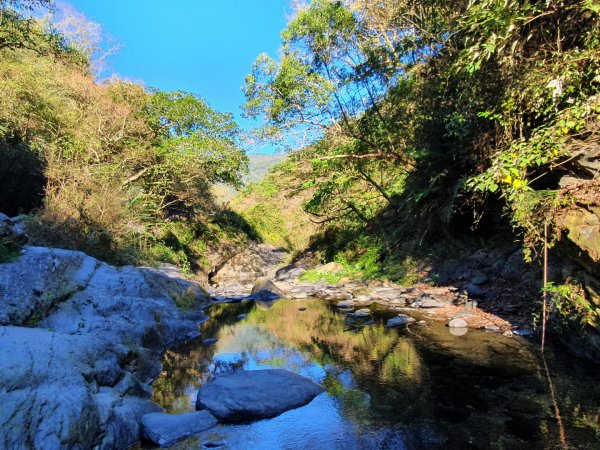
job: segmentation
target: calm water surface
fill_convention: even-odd
[[[252,302],[213,306],[209,311],[211,320],[202,325],[202,338],[216,337],[216,344],[204,347],[199,339],[165,353],[163,374],[154,383],[154,400],[172,414],[194,410],[197,391],[202,384],[218,373],[243,369],[283,368],[304,375],[323,385],[326,390],[309,404],[271,419],[236,425],[223,425],[176,445],[173,449],[200,449],[222,444],[221,449],[506,449],[546,449],[561,448],[600,449],[600,378],[598,369],[550,352],[546,355],[554,396],[552,396],[548,377],[535,346],[519,338],[510,338],[490,333],[470,331],[464,336],[453,336],[442,323],[402,330],[384,328],[387,312],[374,313],[373,324],[359,327],[345,323],[346,316],[332,305],[319,300],[290,301],[281,300],[274,303]],[[248,315],[244,320],[237,317],[242,313]],[[557,420],[556,406],[561,416]]]

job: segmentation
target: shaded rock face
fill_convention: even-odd
[[[207,409],[221,422],[235,422],[274,417],[284,412],[307,404],[315,397],[324,391],[322,387],[316,384],[309,379],[295,373],[279,369],[268,369],[253,371],[239,371],[218,375],[214,380],[207,383],[199,390],[196,405],[196,409]]]
[[[148,413],[142,417],[143,436],[162,447],[168,447],[182,440],[217,426],[217,419],[208,412],[204,410],[176,415],[161,413]]]
[[[79,252],[25,246],[24,253],[18,260],[0,265],[0,325],[0,374],[0,448],[128,448],[141,438],[139,422],[143,414],[160,410],[149,398],[151,391],[149,383],[160,371],[161,351],[168,345],[197,329],[197,324],[204,317],[200,311],[182,313],[173,299],[192,290],[196,293],[199,307],[210,302],[201,289],[190,283],[169,277],[153,269],[127,267],[115,268]]]
[[[289,254],[287,250],[266,244],[250,244],[247,248],[229,259],[220,267],[212,277],[211,280],[219,284],[229,284],[233,281],[244,283],[252,283],[257,277],[274,277],[276,268],[282,264]]]

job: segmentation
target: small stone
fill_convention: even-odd
[[[452,319],[448,324],[449,327],[452,328],[467,328],[468,326],[467,322],[463,319],[459,318],[454,318],[456,319]]]
[[[523,337],[531,337],[535,334],[534,333],[532,330],[526,329],[519,329],[517,330],[513,330],[513,333]]]
[[[201,445],[204,448],[217,448],[222,447],[226,444],[225,443],[224,441],[209,441]]]
[[[371,311],[368,309],[360,309],[352,313],[349,313],[348,316],[358,319],[361,319],[369,317],[371,315]]]
[[[239,314],[238,317],[238,319],[246,319],[248,317],[247,314]]]
[[[298,310],[301,311],[306,311],[307,308],[305,307],[299,307]]]
[[[339,308],[344,309],[349,309],[354,307],[355,303],[351,300],[344,300],[339,302],[338,302],[336,306]]]
[[[199,337],[201,334],[199,331],[195,330],[191,331],[186,334],[186,339],[189,340],[193,340]]]
[[[487,325],[482,327],[485,331],[491,331],[496,332],[500,331],[500,327],[492,325]]]

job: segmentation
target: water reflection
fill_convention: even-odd
[[[409,332],[385,329],[386,312],[375,313],[372,326],[359,327],[346,325],[344,314],[319,299],[299,302],[279,301],[264,309],[248,302],[212,306],[209,321],[202,326],[202,338],[218,338],[215,345],[203,346],[200,340],[165,353],[163,375],[154,382],[154,400],[173,413],[193,410],[198,388],[208,379],[221,372],[240,369],[283,368],[306,376],[323,385],[327,391],[307,405],[274,418],[247,424],[222,426],[179,444],[174,449],[200,449],[203,443],[224,443],[221,448],[242,449],[330,449],[513,448],[558,448],[558,431],[545,380],[532,347],[521,340],[482,332],[470,332],[465,336],[453,337],[443,325],[432,325]],[[562,360],[551,363],[570,444],[577,448],[599,448],[600,395],[595,386],[594,369],[578,365],[575,374],[562,369]],[[247,314],[247,319],[238,319],[239,314]]]

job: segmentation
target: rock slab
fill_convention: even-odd
[[[176,443],[189,437],[203,432],[216,426],[218,422],[214,416],[207,411],[204,410],[175,415],[163,413],[151,413],[145,414],[142,418],[142,427],[144,436],[148,439],[162,447],[169,447]]]
[[[281,369],[269,369],[253,371],[237,371],[219,375],[213,380],[207,383],[199,390],[195,409],[207,409],[222,422],[235,422],[253,420],[274,417],[288,410],[297,408],[308,404],[314,397],[323,392],[323,388],[306,377]]]

